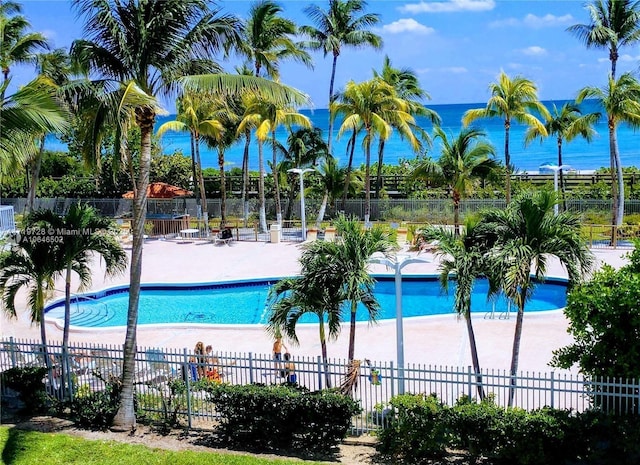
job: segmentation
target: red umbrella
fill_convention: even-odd
[[[192,195],[192,192],[182,188],[162,182],[153,182],[155,183],[150,183],[147,189],[147,198],[160,198],[167,199]],[[122,195],[123,198],[128,199],[134,199],[134,194],[132,190]]]

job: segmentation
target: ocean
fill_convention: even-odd
[[[608,132],[604,112],[595,128],[597,134],[590,143],[581,138],[577,138],[570,142],[563,142],[563,163],[578,171],[588,171],[609,166],[609,153]],[[548,138],[542,142],[534,141],[525,148],[523,143],[526,127],[513,123],[510,132],[510,150],[512,162],[517,170],[535,172],[544,164],[557,164],[557,146],[555,137]],[[635,130],[623,124],[619,126],[617,133],[620,154],[623,166],[640,166],[640,130]],[[462,114],[470,108],[483,108],[485,103],[466,104],[427,105],[439,114],[445,131],[454,136],[460,131]],[[485,131],[487,138],[496,148],[496,158],[504,163],[504,127],[501,118],[476,120],[474,126]],[[416,157],[407,143],[394,133],[385,144],[384,163],[395,165]],[[183,154],[190,156],[190,139],[187,133],[167,132],[160,141],[164,153],[172,153],[177,150],[181,150]],[[342,166],[347,164],[346,146],[350,134],[346,133],[336,141],[337,130],[341,122],[335,121],[333,147],[334,155]],[[299,111],[311,119],[313,125],[322,129],[325,135],[328,128],[328,109],[323,109]],[[226,169],[242,166],[243,143],[238,143],[225,151]],[[218,168],[216,151],[201,143],[200,149],[203,167]],[[360,137],[354,153],[354,166],[358,167],[364,163],[365,159]],[[257,145],[253,139],[250,155],[250,170],[258,170]],[[599,111],[597,103],[587,101],[582,106],[583,113]],[[418,118],[417,123],[424,129],[431,133],[432,125],[426,118]],[[276,136],[279,141],[286,143],[287,129],[281,126],[277,131]],[[176,119],[174,114],[158,118],[156,128],[165,122]],[[437,143],[428,151],[428,155],[435,159],[440,155]],[[375,141],[371,153],[371,163],[377,162],[377,141]],[[271,160],[271,146],[265,146],[265,161]],[[559,109],[565,101],[544,102],[550,109],[554,103]],[[48,144],[48,149],[61,149],[52,147],[57,143]]]

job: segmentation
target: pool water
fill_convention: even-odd
[[[208,324],[265,324],[268,318],[266,303],[269,288],[278,280],[256,280],[198,285],[143,285],[139,303],[139,324],[201,323]],[[126,326],[126,322],[129,296],[127,287],[109,289],[93,294],[74,296],[71,307],[71,325],[84,327],[103,327]],[[451,283],[448,294],[443,293],[436,276],[402,277],[402,305],[404,317],[422,316],[452,313],[455,282]],[[536,287],[533,297],[526,305],[525,312],[561,309],[566,303],[566,282],[558,280],[548,280]],[[375,295],[380,305],[379,320],[395,318],[395,286],[393,277],[376,276]],[[495,301],[487,301],[487,281],[479,280],[475,286],[472,298],[472,312],[505,312],[508,307],[507,300],[502,296]],[[63,319],[64,313],[64,301],[54,303],[46,309],[47,317]],[[359,321],[367,321],[367,311],[361,306],[356,314]],[[304,323],[317,323],[317,316],[306,315],[299,322]],[[349,311],[345,308],[345,320]]]

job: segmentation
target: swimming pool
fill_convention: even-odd
[[[278,279],[268,279],[199,284],[143,284],[139,304],[139,324],[265,324],[268,317],[265,307],[268,290]],[[100,328],[126,326],[128,302],[128,285],[72,297],[71,326]],[[443,294],[436,276],[403,276],[403,317],[410,317],[452,313],[455,282],[450,286],[448,294]],[[533,297],[526,305],[525,312],[561,309],[566,303],[566,281],[550,279],[536,287]],[[395,318],[395,295],[394,278],[390,276],[376,276],[375,295],[381,306],[379,320]],[[472,312],[487,312],[493,309],[493,302],[486,302],[487,282],[481,279],[476,284],[472,298]],[[45,310],[47,318],[64,319],[64,299],[50,304]],[[495,304],[495,312],[507,311],[507,301],[502,296]],[[363,307],[356,312],[358,321],[367,321],[367,314]],[[317,323],[317,317],[306,314],[301,323]]]

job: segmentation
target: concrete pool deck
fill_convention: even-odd
[[[230,246],[202,242],[180,243],[173,241],[150,241],[144,244],[142,283],[179,283],[210,282],[254,278],[268,278],[297,274],[299,270],[300,243],[277,243],[235,242]],[[405,362],[427,365],[465,367],[471,364],[465,323],[453,314],[404,319]],[[217,352],[251,352],[270,355],[272,341],[262,327],[190,325],[151,327],[142,325],[138,327],[138,345],[144,347],[193,348],[197,340],[212,345]],[[548,372],[552,351],[571,342],[571,337],[566,333],[567,321],[561,311],[525,313],[519,366],[521,371]],[[478,312],[473,317],[481,367],[508,371],[510,361],[515,317],[506,320],[484,318],[485,314]],[[359,322],[356,334],[356,358],[385,362],[396,360],[395,320],[385,320],[373,325]],[[3,315],[0,321],[2,336],[40,340],[39,327],[30,324],[25,298],[22,292],[18,301],[18,318],[9,320]],[[124,344],[125,328],[111,329],[72,329],[69,336],[72,342],[83,343]],[[301,325],[297,331],[300,346],[285,342],[293,355],[318,356],[320,352],[317,325]],[[105,280],[102,264],[95,262],[92,290],[128,283],[128,273]],[[629,250],[595,249],[598,265],[606,263],[618,268],[627,262],[624,256]],[[339,339],[328,344],[328,357],[346,359],[349,328],[344,324]],[[437,262],[405,265],[403,274],[432,274],[437,272]],[[47,322],[48,341],[62,341],[62,330],[52,322]],[[549,267],[549,277],[563,277],[567,274],[554,260]],[[393,274],[382,265],[371,265],[372,273]],[[64,292],[56,291],[55,299],[62,297]],[[56,289],[64,290],[64,284],[59,282]],[[72,290],[77,291],[77,283],[73,282]],[[421,254],[429,259],[434,257],[430,254]]]

